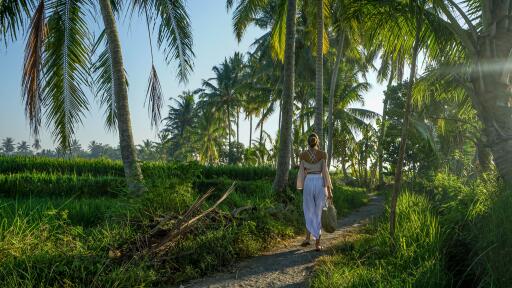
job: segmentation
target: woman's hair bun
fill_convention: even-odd
[[[313,133],[309,135],[308,140],[308,145],[313,148],[316,147],[318,147],[319,143],[319,138],[317,134],[315,133]]]

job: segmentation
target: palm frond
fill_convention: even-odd
[[[33,5],[33,1],[29,0],[2,0],[0,3],[0,38],[3,42],[7,42],[9,40],[16,40],[18,34],[24,27],[26,20],[30,14],[30,9]]]
[[[187,83],[189,75],[193,69],[193,57],[195,56],[193,50],[193,40],[191,28],[190,19],[183,0],[155,0],[153,5],[147,8],[154,8],[153,12],[157,14],[161,19],[158,28],[158,46],[163,49],[165,54],[165,59],[168,64],[174,61],[178,61],[178,68],[177,77],[180,82]]]
[[[83,6],[87,4],[82,0],[55,0],[47,2],[50,13],[48,20],[48,33],[45,50],[44,67],[44,93],[43,102],[48,103],[46,114],[49,121],[49,125],[54,127],[52,133],[62,149],[68,150],[75,131],[76,125],[81,123],[84,112],[88,110],[88,101],[82,87],[87,86],[90,51],[90,46],[88,41],[89,33],[85,19]]]
[[[113,72],[111,59],[107,41],[105,35],[105,31],[102,31],[96,41],[91,51],[91,55],[95,55],[100,47],[103,49],[91,65],[91,71],[94,78],[92,89],[96,99],[98,100],[100,107],[104,109],[105,122],[105,126],[108,131],[117,131],[117,113],[113,80]],[[125,77],[127,87],[129,86],[128,77]]]
[[[161,111],[163,104],[163,95],[158,75],[156,69],[154,65],[152,65],[150,76],[148,82],[148,87],[146,95],[146,101],[149,105],[148,106],[148,110],[150,115],[151,123],[152,127],[157,128],[160,122],[161,118]]]
[[[272,56],[276,59],[280,60],[281,62],[284,60],[284,56],[286,35],[286,26],[287,8],[286,10],[287,0],[278,0],[278,5],[276,14],[275,23],[272,27],[270,40]]]
[[[242,37],[247,28],[254,20],[261,11],[265,5],[268,5],[268,0],[240,0],[233,13],[233,30],[238,41],[241,41]],[[231,8],[232,4],[232,0],[229,6]]]
[[[42,76],[43,52],[43,48],[46,35],[45,8],[44,0],[41,0],[32,18],[30,26],[30,31],[25,50],[24,65],[22,80],[22,93],[25,104],[25,114],[29,120],[31,131],[34,135],[38,135],[41,123],[42,89],[42,84],[41,80]]]

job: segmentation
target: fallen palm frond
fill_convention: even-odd
[[[211,212],[220,204],[234,191],[236,185],[235,181],[224,193],[215,204],[195,217],[191,217],[199,208],[202,202],[204,202],[209,195],[214,191],[211,189],[204,195],[197,200],[185,214],[188,217],[182,217],[180,221],[176,222],[176,225],[170,230],[167,233],[158,244],[154,245],[149,252],[160,255],[166,252],[175,242],[178,238],[189,230],[195,222],[202,218]]]
[[[200,197],[190,206],[186,212],[179,216],[173,215],[168,215],[158,220],[158,222],[148,233],[135,238],[123,248],[118,249],[111,249],[109,252],[109,258],[118,258],[122,261],[130,261],[135,258],[150,256],[158,256],[153,259],[164,259],[163,254],[171,248],[177,241],[180,237],[185,235],[199,220],[206,216],[211,216],[210,220],[216,221],[227,216],[230,217],[230,213],[224,213],[216,209],[235,189],[236,183],[235,181],[231,185],[223,194],[212,206],[201,212],[201,207],[205,202],[209,196],[213,195],[214,188],[210,189]]]

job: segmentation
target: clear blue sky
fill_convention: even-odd
[[[171,103],[168,98],[174,98],[184,90],[199,88],[202,80],[213,76],[211,68],[237,51],[244,52],[248,51],[252,42],[264,32],[254,28],[250,28],[241,43],[237,43],[232,30],[231,14],[225,10],[225,0],[210,0],[206,1],[188,0],[187,5],[191,19],[194,41],[194,51],[196,55],[194,70],[187,85],[180,85],[176,79],[175,65],[167,66],[163,60],[162,53],[155,53],[155,61],[166,100],[162,115],[167,114],[167,105]],[[146,139],[155,139],[156,132],[151,130],[147,110],[144,106],[147,84],[151,63],[147,34],[144,22],[136,18],[131,21],[120,21],[119,26],[126,68],[130,84],[129,93],[130,108],[135,142],[139,143]],[[13,137],[17,141],[25,140],[31,142],[33,139],[29,132],[28,122],[25,118],[20,89],[24,42],[24,38],[20,37],[18,41],[0,49],[0,139],[7,137]],[[103,114],[93,97],[89,97],[91,108],[77,132],[77,138],[84,147],[92,140],[116,146],[118,142],[118,136],[104,129],[104,121]],[[370,74],[368,81],[372,84],[372,88],[366,96],[365,107],[380,113],[382,109],[382,86],[376,83],[374,74]],[[40,136],[44,148],[53,148],[54,144],[49,130],[44,128]],[[274,136],[277,130],[278,118],[276,112],[265,125],[265,130]],[[240,140],[247,145],[249,136],[249,124],[245,121],[241,126]],[[99,24],[92,24],[95,28]]]

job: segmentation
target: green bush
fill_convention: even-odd
[[[345,215],[354,209],[360,207],[364,205],[368,202],[368,194],[365,188],[358,188],[346,186],[338,185],[335,184],[333,188],[333,201],[339,215]]]

